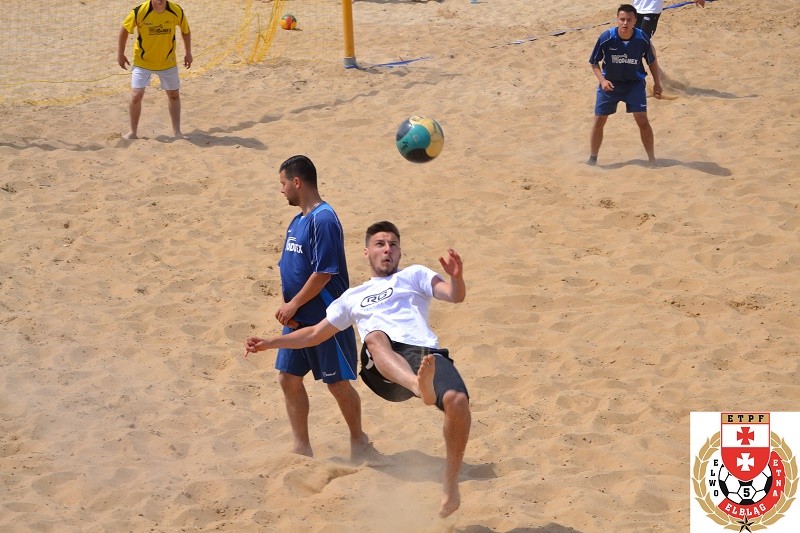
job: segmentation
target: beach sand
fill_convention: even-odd
[[[800,39],[800,5],[796,0],[756,1],[723,0],[664,12],[654,41],[668,81],[663,100],[648,99],[660,168],[648,168],[635,123],[622,111],[609,119],[598,167],[585,166],[596,84],[586,59],[617,5],[591,0],[568,6],[538,0],[393,2],[356,1],[356,57],[365,64],[429,57],[402,67],[346,70],[337,62],[292,60],[207,73],[182,82],[184,141],[172,141],[164,94],[151,88],[145,97],[139,140],[127,143],[127,95],[123,92],[61,108],[5,104],[0,112],[0,531],[420,531],[499,532],[687,531],[690,499],[690,411],[796,411],[799,399],[800,289],[800,82],[792,73]],[[445,521],[437,518],[444,453],[440,413],[417,402],[387,403],[359,383],[365,429],[379,454],[365,464],[349,465],[348,431],[326,387],[308,377],[314,459],[289,454],[290,433],[271,351],[243,358],[245,336],[280,332],[273,315],[280,303],[279,256],[286,225],[297,212],[280,194],[277,167],[296,152],[310,155],[319,170],[321,195],[337,210],[344,225],[351,281],[357,285],[369,276],[363,256],[363,230],[375,220],[392,219],[402,231],[404,264],[421,263],[441,271],[437,258],[451,245],[464,257],[468,296],[463,304],[433,303],[431,321],[443,347],[448,347],[469,387],[474,422],[461,479],[462,508]],[[405,162],[395,149],[394,128],[412,113],[435,117],[447,138],[442,155],[424,166]]]

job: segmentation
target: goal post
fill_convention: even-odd
[[[352,5],[352,0],[342,0],[343,39],[344,49],[344,68],[354,68],[358,65],[356,63],[355,52]]]

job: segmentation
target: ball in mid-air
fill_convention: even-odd
[[[396,144],[399,151],[407,160],[418,163],[428,162],[438,156],[444,146],[444,135],[441,126],[433,118],[418,116],[411,116],[398,127],[396,134]]]
[[[297,24],[297,20],[295,16],[291,14],[285,14],[281,19],[280,24],[281,28],[285,30],[292,30],[296,28]]]

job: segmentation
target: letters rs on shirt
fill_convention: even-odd
[[[387,299],[393,294],[393,289],[390,287],[377,294],[369,295],[363,298],[360,305],[363,308],[369,307]]]

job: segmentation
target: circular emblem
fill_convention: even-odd
[[[766,466],[753,477],[746,480],[739,479],[724,466],[720,458],[720,433],[709,438],[696,457],[693,469],[693,486],[697,501],[709,518],[726,529],[749,532],[753,529],[763,529],[781,519],[794,501],[798,475],[796,460],[785,441],[772,431],[770,435],[771,452]]]

